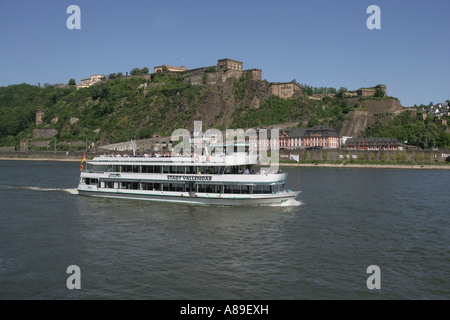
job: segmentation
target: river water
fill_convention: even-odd
[[[77,195],[76,189],[79,175],[79,162],[0,161],[0,299],[239,299],[295,300],[300,299],[450,299],[450,201],[449,192],[450,170],[369,169],[353,168],[300,168],[300,188],[302,192],[293,206],[236,208],[214,207],[94,198]],[[72,264],[79,267],[81,289],[68,289],[67,280],[72,274],[66,271]],[[298,189],[298,167],[287,167],[289,189]],[[368,289],[367,281],[374,274],[381,289]],[[379,267],[379,273],[368,273],[367,268],[374,265]]]

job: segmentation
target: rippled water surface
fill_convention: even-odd
[[[300,201],[293,206],[232,208],[199,206],[83,197],[76,193],[80,164],[71,162],[0,161],[0,299],[403,299],[450,299],[450,199],[449,194],[450,171],[442,170],[300,168]],[[81,269],[81,290],[68,290],[66,268],[75,264]],[[366,285],[369,265],[378,265],[381,271],[381,290],[369,290]],[[297,168],[282,168],[289,173],[288,184],[291,189],[298,189]]]

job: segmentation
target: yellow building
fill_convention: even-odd
[[[101,74],[97,74],[95,75],[91,75],[91,78],[81,79],[81,83],[77,84],[77,90],[83,88],[89,87],[94,84],[99,82],[105,79],[105,75]]]
[[[289,82],[280,83],[282,82],[280,82],[272,83],[271,88],[271,94],[279,97],[285,99],[291,98],[295,94],[300,93],[300,95],[303,91],[301,87],[297,82],[293,81]]]
[[[228,69],[232,70],[243,71],[243,62],[235,60],[230,59],[226,58],[228,59],[219,59],[217,65],[218,69]]]
[[[165,69],[170,72],[180,72],[187,71],[188,69],[187,67],[183,66],[179,67],[164,65],[160,66],[154,67],[154,73],[159,73],[164,71],[164,69]]]

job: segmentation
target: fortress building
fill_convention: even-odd
[[[217,66],[219,70],[226,69],[239,71],[243,71],[243,62],[226,58],[227,59],[222,59],[218,60]]]
[[[99,82],[104,79],[105,79],[105,75],[101,74],[97,74],[95,75],[91,75],[91,78],[81,79],[81,83],[77,84],[77,90],[82,89],[80,88],[85,88],[89,87],[94,84]]]
[[[45,115],[45,110],[43,109],[37,109],[36,112],[36,126],[40,126],[38,125],[42,124],[44,115]]]
[[[272,83],[271,88],[271,94],[275,95],[281,98],[286,99],[290,98],[296,94],[301,94],[303,91],[301,87],[297,82],[293,81],[289,82],[278,82]]]
[[[188,69],[188,68],[184,66],[178,67],[165,65],[161,65],[161,66],[154,67],[154,73],[160,73],[165,71],[166,70],[170,72],[180,72],[187,71]]]

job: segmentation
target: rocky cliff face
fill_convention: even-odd
[[[365,130],[369,127],[374,125],[378,121],[385,121],[387,117],[395,115],[403,111],[403,108],[399,101],[395,99],[375,100],[361,100],[358,98],[351,98],[347,100],[349,104],[358,106],[355,111],[350,112],[350,119],[343,122],[337,129],[340,136],[346,136],[359,137],[361,131]],[[386,117],[379,117],[384,114]]]
[[[340,136],[345,136],[358,137],[360,132],[368,128],[370,123],[374,123],[375,119],[373,115],[371,115],[366,111],[355,111],[350,113],[351,119],[349,120],[345,120],[342,124],[337,130]]]
[[[403,111],[403,107],[397,99],[388,99],[384,100],[364,100],[360,101],[360,104],[362,108],[367,109],[370,115],[371,114],[389,113],[393,114],[397,114]]]
[[[270,83],[260,80],[245,81],[240,81],[235,78],[227,78],[224,82],[220,82],[206,87],[206,94],[196,107],[196,112],[192,120],[201,120],[207,128],[214,124],[228,127],[232,125],[233,119],[232,115],[236,108],[240,106],[248,106],[251,108],[258,109],[262,103],[270,97]]]

